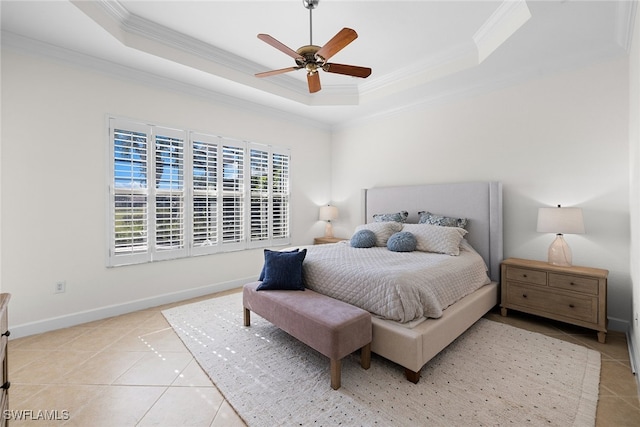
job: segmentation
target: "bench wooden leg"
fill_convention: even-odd
[[[335,391],[341,387],[341,360],[337,359],[331,359],[330,363],[331,381],[331,386]]]
[[[415,372],[405,368],[405,373],[407,380],[415,384],[419,381],[420,377],[420,371]]]
[[[246,308],[244,308],[244,313],[243,318],[244,322],[244,326],[250,326],[250,310]]]
[[[365,369],[369,369],[370,368],[371,358],[371,343],[370,343],[368,344],[367,344],[361,348],[361,367]]]

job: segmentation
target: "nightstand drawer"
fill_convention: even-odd
[[[598,280],[593,278],[553,273],[549,273],[549,286],[551,287],[596,295],[598,294]]]
[[[546,286],[547,282],[547,273],[543,271],[534,270],[522,268],[513,267],[509,266],[506,270],[506,278],[509,280],[513,280],[544,286]]]
[[[574,319],[590,322],[597,322],[598,318],[598,299],[594,297],[585,296],[551,292],[544,290],[534,289],[514,284],[510,284],[507,293],[507,301],[510,305],[528,308]]]

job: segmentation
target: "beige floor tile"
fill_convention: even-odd
[[[596,420],[596,427],[638,427],[640,424],[640,409],[634,407],[623,402],[617,398],[609,396],[602,396],[599,400],[597,409]]]
[[[49,357],[50,351],[46,350],[30,350],[14,349],[10,341],[8,350],[9,366],[9,372],[10,378],[13,378],[13,374],[24,367],[35,361]]]
[[[135,426],[165,391],[166,387],[133,386],[111,386],[105,388],[101,393],[76,413],[72,413],[70,418],[64,426],[93,427]]]
[[[13,372],[9,380],[14,383],[37,384],[45,384],[60,383],[62,378],[67,374],[71,372],[79,365],[93,356],[96,352],[70,351],[50,351],[47,357],[39,359]]]
[[[154,315],[154,311],[148,311],[142,310],[110,318],[105,320],[100,326],[102,328],[129,329],[136,328],[138,327]]]
[[[34,336],[9,341],[10,378],[11,382],[10,401],[11,408],[61,410],[70,410],[71,420],[51,423],[40,421],[12,422],[10,427],[56,425],[87,426],[186,425],[221,426],[245,426],[243,422],[209,379],[161,314],[161,310],[186,303],[181,302]],[[512,311],[504,318],[498,310],[493,310],[486,318],[596,349],[602,353],[601,386],[596,425],[600,427],[640,425],[640,402],[635,377],[631,374],[625,335],[615,331],[608,333],[606,345],[598,343],[595,333],[589,330]],[[191,299],[188,303],[211,299],[213,295]],[[239,292],[235,290],[223,294]]]
[[[148,353],[142,352],[109,352],[105,351],[96,354],[92,357],[79,365],[72,371],[66,374],[60,381],[66,384],[102,384],[107,385],[112,383],[130,369]]]
[[[143,426],[210,426],[224,399],[214,386],[208,387],[172,387],[168,388],[144,417],[138,425]]]
[[[10,405],[13,410],[28,410],[37,411],[41,410],[62,412],[66,411],[71,415],[78,412],[86,405],[106,390],[106,386],[90,385],[73,385],[56,384],[43,387],[43,389],[32,395]]]
[[[141,385],[168,386],[172,384],[193,358],[190,353],[147,353],[129,369],[114,381],[114,384],[121,385]]]
[[[66,328],[22,338],[15,340],[11,340],[12,347],[16,349],[27,350],[53,350],[63,348],[71,341],[88,332],[87,328],[77,327]]]
[[[192,359],[185,369],[181,372],[171,386],[212,386],[213,384],[209,377],[202,369],[195,359]]]
[[[601,365],[601,386],[611,391],[618,396],[638,396],[638,390],[634,380],[636,379],[630,374],[630,368],[624,364],[617,361],[602,360]]]
[[[246,426],[245,422],[243,421],[229,404],[226,400],[225,400],[210,427],[242,427]]]
[[[72,340],[65,345],[65,349],[72,350],[95,351],[101,351],[112,344],[116,340],[120,339],[123,335],[123,331],[119,329],[101,328],[93,329],[89,332],[80,336],[73,340]]]

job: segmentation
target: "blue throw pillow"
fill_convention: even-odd
[[[350,240],[350,245],[355,248],[370,248],[376,245],[376,237],[375,233],[371,230],[367,229],[362,229],[353,234]]]
[[[417,243],[417,239],[412,233],[408,232],[397,232],[388,239],[387,246],[388,249],[395,252],[411,252],[416,250]]]
[[[286,252],[272,251],[265,249],[264,252],[265,259],[264,270],[264,277],[262,283],[257,287],[257,291],[264,290],[305,290],[302,278],[302,264],[307,252],[306,248],[297,252]]]
[[[261,281],[263,281],[265,276],[265,268],[266,264],[264,264],[262,269],[258,280]],[[299,252],[299,248],[294,249],[289,251],[279,251],[282,252],[289,252],[287,253]]]

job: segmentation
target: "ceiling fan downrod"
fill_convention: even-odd
[[[309,19],[310,37],[310,41],[309,45],[313,45],[312,36],[312,11],[318,6],[319,0],[302,0],[303,4],[303,6],[309,10]]]

